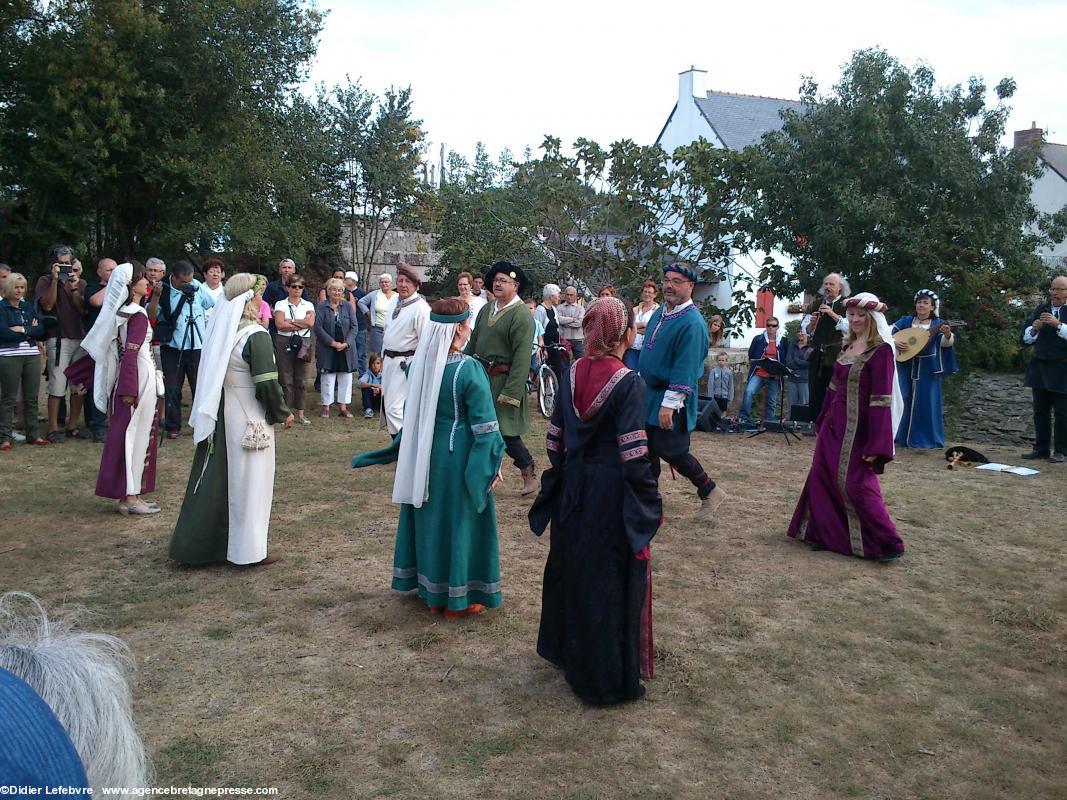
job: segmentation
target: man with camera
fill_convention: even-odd
[[[104,257],[97,262],[97,281],[87,283],[83,294],[84,316],[83,320],[86,335],[91,330],[100,313],[106,293],[106,286],[111,274],[118,265],[114,259]],[[107,416],[107,409],[96,409],[91,390],[83,398],[86,422],[89,428],[94,443],[103,443],[106,439],[108,425]]]
[[[49,428],[48,441],[61,444],[66,438],[59,421],[61,405],[67,394],[68,384],[65,372],[78,351],[84,334],[83,314],[84,310],[83,294],[85,285],[75,273],[74,264],[76,260],[71,246],[56,244],[49,251],[49,271],[37,281],[34,295],[46,322],[46,364]],[[67,415],[68,425],[75,424],[81,413],[83,396],[72,392]],[[76,427],[67,429],[67,434],[76,439],[79,433]]]
[[[148,316],[152,317],[152,306],[156,306],[155,335],[161,342],[160,352],[165,390],[165,431],[168,439],[177,439],[181,426],[181,404],[184,382],[188,378],[191,393],[195,399],[197,374],[201,350],[206,332],[206,310],[214,306],[214,300],[201,283],[194,278],[194,267],[189,261],[181,260],[174,265],[169,278],[163,280],[157,303],[150,303]]]

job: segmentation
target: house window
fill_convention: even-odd
[[[755,321],[755,328],[762,328],[766,327],[766,320],[774,315],[774,293],[766,289],[762,289],[757,292],[756,298]]]

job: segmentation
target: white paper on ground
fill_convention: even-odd
[[[1000,472],[1005,472],[1025,476],[1040,474],[1041,471],[1021,466],[1016,467],[1009,465],[997,463],[988,463],[976,467],[977,470],[982,470]]]

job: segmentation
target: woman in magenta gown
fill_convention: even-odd
[[[846,301],[849,330],[839,356],[816,425],[818,436],[812,465],[789,527],[788,535],[808,542],[813,550],[827,550],[888,562],[901,557],[905,547],[890,517],[881,494],[878,476],[894,455],[894,433],[904,407],[897,381],[894,343],[884,313],[886,306],[871,293],[861,293]]]

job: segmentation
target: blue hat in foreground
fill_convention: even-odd
[[[700,283],[700,273],[693,269],[684,265],[675,263],[664,265],[664,274],[671,272],[676,272],[695,283]]]

